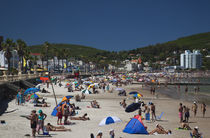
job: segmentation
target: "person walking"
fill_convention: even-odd
[[[192,106],[192,110],[194,114],[194,118],[195,116],[196,118],[197,110],[198,107],[195,101],[194,102]]]
[[[151,103],[151,109],[152,121],[155,121],[156,119],[155,107],[154,103]]]
[[[205,116],[206,108],[206,104],[203,102],[201,106],[201,111],[203,115],[204,118]]]
[[[182,103],[180,103],[179,112],[180,124],[183,120],[183,108]]]

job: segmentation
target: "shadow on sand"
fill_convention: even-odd
[[[8,103],[12,100],[8,99],[6,100],[4,100],[0,101],[0,106],[1,104],[0,109],[0,116],[5,113],[8,113],[16,111],[18,109],[13,109],[15,110],[4,112],[7,110],[8,106]]]

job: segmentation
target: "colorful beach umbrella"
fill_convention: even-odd
[[[34,93],[40,91],[40,89],[36,88],[28,88],[24,93],[24,95],[31,94],[29,93]]]
[[[99,123],[99,127],[100,126],[108,125],[114,123],[121,122],[121,121],[118,117],[114,116],[110,116],[105,118]]]
[[[73,97],[75,97],[70,95],[68,96],[64,96],[61,101],[62,102],[63,102],[72,98]]]
[[[36,99],[40,98],[40,95],[36,94],[31,94],[30,97],[30,99]]]
[[[143,97],[143,95],[138,93],[136,95],[135,93],[133,97]]]
[[[128,93],[130,94],[128,95],[137,94],[139,93],[137,91],[133,91]]]

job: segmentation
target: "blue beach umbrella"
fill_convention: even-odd
[[[128,93],[130,94],[128,95],[137,94],[139,93],[137,91],[133,91]]]
[[[114,123],[121,122],[121,121],[118,117],[114,116],[110,116],[105,118],[99,123],[99,127],[100,126],[108,125]]]
[[[40,89],[36,88],[28,88],[24,93],[24,95],[31,94],[29,93],[34,93],[40,91]]]

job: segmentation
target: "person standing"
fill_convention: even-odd
[[[195,101],[194,102],[192,106],[192,110],[194,114],[194,117],[196,117],[197,111],[197,105]]]
[[[114,138],[115,136],[114,129],[110,129],[109,135],[110,133],[110,138]]]
[[[184,119],[187,123],[189,121],[190,113],[189,112],[189,108],[185,106],[183,106],[184,114]]]
[[[203,102],[201,106],[201,111],[203,115],[204,118],[205,116],[206,108],[206,104]]]
[[[183,120],[183,108],[182,103],[180,103],[179,112],[180,124]]]
[[[41,128],[42,130],[43,131],[44,131],[44,120],[46,119],[47,115],[42,112],[44,111],[40,110],[37,112],[39,113],[38,118],[38,122],[37,129],[38,135]],[[44,133],[45,132],[43,132],[43,133]]]
[[[62,109],[62,104],[61,104],[57,107],[56,111],[57,109],[57,114],[58,118],[57,123],[59,126],[59,121],[61,125],[62,121],[62,116],[63,118]]]
[[[155,106],[152,102],[151,104],[151,109],[152,121],[155,121],[156,120],[155,107]]]
[[[32,131],[32,135],[34,138],[36,134],[36,130],[38,119],[38,115],[36,114],[36,110],[32,110],[31,113],[32,114],[28,117],[26,118],[30,120],[31,127]]]
[[[63,113],[64,117],[64,125],[68,124],[68,117],[70,114],[69,107],[66,103],[66,105],[64,105]]]

